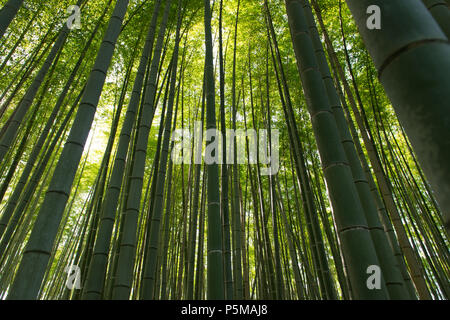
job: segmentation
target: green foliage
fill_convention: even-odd
[[[350,250],[342,242],[338,222],[340,213],[333,207],[330,180],[326,180],[319,148],[304,92],[307,85],[301,82],[284,0],[272,0],[268,2],[292,109],[287,120],[283,107],[286,98],[285,87],[277,78],[280,68],[273,63],[270,49],[274,44],[267,25],[264,1],[241,0],[235,47],[234,36],[238,0],[223,0],[223,45],[225,78],[225,126],[233,128],[233,50],[236,49],[236,128],[267,128],[267,100],[269,100],[271,128],[280,131],[280,170],[271,178],[258,174],[263,165],[238,165],[236,171],[228,166],[228,196],[231,224],[241,230],[231,229],[233,247],[238,246],[241,260],[234,270],[242,270],[242,280],[233,271],[233,281],[239,281],[245,299],[270,299],[276,297],[275,287],[282,288],[284,299],[325,299],[333,296],[324,285],[328,281],[339,300],[353,297],[348,285],[348,273],[341,258],[342,252]],[[153,219],[151,208],[155,203],[156,161],[160,124],[167,129],[173,126],[161,120],[170,82],[165,79],[176,46],[177,6],[173,2],[168,15],[167,31],[162,43],[161,61],[153,71],[157,79],[151,103],[155,102],[150,120],[148,139],[138,140],[145,94],[139,88],[136,120],[130,125],[130,145],[125,148],[124,169],[120,172],[116,210],[111,217],[111,231],[103,273],[105,281],[100,298],[112,298],[117,270],[128,269],[130,290],[119,297],[137,299],[147,297],[181,299],[192,295],[197,299],[220,297],[223,284],[220,254],[208,259],[208,240],[214,240],[212,249],[221,251],[221,212],[215,206],[223,187],[220,178],[220,166],[199,166],[198,181],[194,164],[174,165],[158,189],[158,229],[151,234]],[[352,108],[342,125],[356,128],[355,145],[360,145],[381,202],[386,202],[386,196],[377,190],[380,184],[363,132],[369,132],[384,175],[392,187],[391,196],[399,212],[404,232],[423,270],[423,278],[432,299],[445,299],[450,297],[448,239],[437,202],[389,98],[377,77],[377,72],[350,11],[343,0],[318,0],[324,24],[353,95],[359,94],[364,125],[356,126],[357,116]],[[46,239],[50,246],[49,264],[44,263],[43,278],[34,282],[34,291],[40,299],[83,298],[79,290],[66,290],[65,266],[75,264],[81,267],[82,285],[86,280],[108,192],[121,132],[127,113],[147,31],[156,0],[131,0],[125,15],[93,120],[86,132],[88,137],[80,156],[66,202],[54,222],[55,241]],[[77,98],[87,81],[96,60],[103,61],[97,55],[116,3],[124,0],[85,1],[81,9],[81,29],[71,31],[59,54],[58,60],[44,79],[48,87],[41,86],[0,166],[0,185],[5,191],[0,203],[0,217],[4,213],[36,144],[70,75],[97,23],[99,27],[66,96],[24,187],[32,185],[31,178],[41,167],[42,173],[30,195],[22,192],[19,199],[25,204],[11,233],[0,258],[0,298],[6,298],[16,276],[28,241],[42,210],[52,211],[52,203],[43,204],[58,163],[73,157],[62,152],[75,122],[70,110],[73,105],[77,114],[80,104]],[[201,111],[206,108],[204,125],[220,127],[219,64],[219,1],[181,0],[182,16],[179,47],[180,56],[172,94],[174,127],[193,130],[194,122],[202,119]],[[67,0],[26,0],[0,41],[0,137],[45,60],[67,18],[66,8],[74,2]],[[204,10],[205,2],[211,5],[212,57],[206,55]],[[149,293],[143,281],[151,242],[156,274]],[[118,258],[124,230],[136,237],[131,256]],[[298,161],[303,161],[305,176],[310,185],[315,217],[308,211],[306,187],[297,167]],[[139,172],[143,180],[135,185],[132,181],[137,149],[146,151]],[[295,123],[298,129],[298,139],[303,149],[302,160],[296,154],[288,123]],[[135,195],[136,218],[131,228],[124,218],[130,198]],[[344,83],[333,70],[332,57],[326,56],[335,85]],[[152,53],[145,69],[144,88],[149,78]],[[164,140],[164,152],[168,151],[167,160],[171,160],[168,141]],[[271,212],[271,194],[275,196],[275,210]],[[326,50],[321,27],[317,26],[323,46]],[[275,261],[275,245],[279,250],[280,261]],[[213,276],[217,287],[206,286]],[[160,12],[156,30],[157,36],[162,17]],[[205,75],[205,60],[212,69]],[[25,142],[23,153],[18,152],[21,141]],[[392,216],[387,217],[387,230],[391,226]],[[342,101],[349,103],[349,97],[346,91]],[[31,124],[31,131],[26,135],[26,124]],[[232,215],[233,204],[240,217]],[[277,278],[273,271],[274,265],[281,277]],[[64,172],[59,172],[59,180],[64,181]],[[42,160],[50,149],[48,162]],[[69,123],[61,127],[67,114]],[[194,262],[194,269],[189,270],[189,261]],[[193,277],[192,289],[186,288]],[[14,173],[8,182],[7,172]],[[217,270],[210,268],[213,259]],[[213,289],[217,290],[214,295],[207,295]],[[0,8],[8,1],[0,0]],[[278,230],[274,236],[274,220]],[[115,132],[114,119],[118,120]]]

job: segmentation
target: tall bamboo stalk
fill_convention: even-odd
[[[356,189],[353,183],[350,169],[341,143],[339,139],[339,132],[332,114],[325,87],[322,81],[315,55],[312,41],[309,35],[305,15],[299,0],[286,0],[286,6],[292,39],[297,59],[297,63],[304,88],[308,108],[311,115],[313,127],[322,161],[323,169],[331,197],[339,236],[343,247],[343,252],[347,260],[350,280],[355,297],[361,299],[386,299],[388,295],[385,287],[382,283],[380,290],[371,290],[366,286],[367,268],[372,265],[380,265],[370,235],[362,206],[359,201]]]
[[[160,230],[160,222],[163,210],[164,196],[164,185],[166,177],[166,169],[168,160],[169,144],[171,132],[172,119],[176,85],[176,76],[178,65],[178,57],[180,37],[181,20],[182,14],[181,0],[179,0],[177,10],[178,14],[175,44],[172,61],[172,75],[170,85],[170,90],[166,116],[165,119],[164,136],[163,140],[158,174],[157,179],[156,192],[156,196],[152,217],[150,233],[149,251],[145,265],[143,283],[143,299],[153,299],[154,295],[154,287],[156,267],[156,252],[158,248],[158,242]],[[176,113],[174,122],[176,122]]]
[[[208,299],[224,299],[224,283],[222,237],[222,232],[220,210],[220,201],[218,164],[215,162],[206,166],[207,174],[207,207],[208,217],[207,244],[208,250],[207,261],[208,265],[207,272],[207,293]],[[213,57],[213,51],[211,25],[211,19],[210,0],[204,0],[204,7],[205,43],[205,82],[206,104],[206,129],[216,130],[215,101],[215,87]],[[207,137],[207,146],[213,143],[212,139]],[[213,151],[218,153],[218,150]]]
[[[84,147],[95,113],[107,72],[114,50],[115,43],[118,37],[123,18],[127,10],[128,0],[118,0],[112,15],[101,46],[98,52],[96,61],[93,67],[79,108],[67,141],[65,145],[55,170],[29,240],[13,284],[7,299],[35,299],[38,295],[41,284],[53,246],[54,239],[56,235],[64,208],[66,204]]]
[[[450,64],[448,57],[450,53],[450,46],[447,38],[422,2],[418,0],[412,0],[405,8],[402,1],[396,0],[387,3],[383,1],[355,0],[347,0],[348,5],[356,21],[367,48],[373,59],[381,81],[408,136],[426,175],[435,193],[443,214],[445,226],[450,231],[450,171],[450,130],[448,124],[450,120],[449,108],[447,103],[450,99],[450,91],[446,89],[450,86],[449,74]],[[366,28],[366,10],[369,5],[378,5],[383,13],[384,26],[375,32]],[[417,32],[411,33],[411,27]]]
[[[4,5],[0,11],[0,38],[2,38],[9,25],[16,15],[23,3],[23,0],[8,0],[8,2]]]

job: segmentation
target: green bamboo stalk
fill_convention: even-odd
[[[19,45],[22,41],[28,31],[38,15],[39,14],[41,13],[41,10],[43,6],[44,5],[40,4],[36,11],[35,11],[20,35],[18,39],[15,43],[14,45],[6,56],[3,60],[2,64],[0,66],[0,72],[3,70],[9,60],[16,50]],[[0,15],[1,17],[1,12]]]
[[[3,116],[8,107],[15,96],[29,76],[39,64],[39,63],[54,42],[58,35],[54,36],[47,45],[45,45],[47,38],[51,33],[56,23],[50,25],[47,31],[38,44],[25,61],[22,66],[19,70],[15,75],[0,97],[0,101],[5,97],[11,88],[19,77],[21,75],[20,79],[8,98],[2,105],[0,108],[0,115]],[[12,119],[11,115],[0,131],[0,137],[2,137]],[[12,72],[15,68],[14,66],[7,71]],[[12,115],[17,111],[17,107],[12,113]],[[40,52],[43,45],[44,47],[41,53]]]
[[[124,172],[126,163],[127,153],[130,143],[132,131],[134,127],[137,111],[140,99],[144,76],[145,69],[152,51],[154,41],[157,18],[161,1],[157,1],[154,8],[140,62],[133,86],[133,89],[120,135],[111,176],[109,180],[101,215],[97,237],[93,253],[92,261],[89,265],[89,269],[85,286],[83,290],[83,299],[100,299],[103,293],[104,283],[104,278],[108,260],[108,255],[116,210],[117,210],[121,187],[123,183]],[[154,57],[160,57],[161,51],[162,39],[156,46]]]
[[[208,265],[207,272],[207,293],[208,299],[224,299],[224,283],[222,237],[222,232],[220,210],[219,176],[217,163],[213,163],[206,166],[207,172],[207,195],[208,217],[207,243],[208,251],[207,261]],[[205,81],[206,103],[206,113],[207,117],[206,124],[206,129],[216,129],[215,102],[215,87],[212,42],[210,0],[204,0],[204,7],[205,43]],[[209,141],[208,145],[215,142]]]
[[[241,215],[239,203],[239,184],[238,186],[239,167],[237,163],[237,137],[234,135],[232,144],[234,152],[233,153],[233,171],[232,169],[233,177],[232,181],[233,191],[233,207],[232,205],[233,214],[232,218],[233,226],[232,240],[233,246],[233,298],[241,300],[243,296],[242,260],[241,257],[241,225],[240,217]],[[236,64],[237,42],[237,35],[239,16],[240,0],[238,0],[234,30],[233,64],[232,79],[232,87],[231,91],[232,97],[232,122],[234,131],[236,132],[236,125],[237,105],[240,100],[236,101]]]
[[[231,239],[230,234],[229,209],[228,196],[228,177],[227,154],[227,141],[225,115],[225,65],[223,47],[223,33],[222,29],[223,17],[223,0],[220,0],[219,17],[219,64],[220,68],[219,72],[220,84],[220,124],[222,136],[222,159],[223,163],[221,167],[221,213],[223,221],[223,251],[225,282],[225,295],[228,300],[233,299],[233,285],[231,261],[231,252],[230,243]]]
[[[36,161],[48,136],[56,118],[72,85],[77,73],[94,38],[109,7],[110,1],[103,12],[82,51],[79,58],[74,67],[63,89],[58,97],[58,99],[48,119],[44,128],[43,128],[40,136],[33,148],[26,164],[22,172],[19,180],[11,196],[9,197],[7,205],[0,220],[0,239],[12,214],[18,203],[20,197],[31,172]]]
[[[450,115],[447,102],[450,98],[449,86],[450,82],[448,75],[450,68],[450,62],[448,58],[450,51],[450,46],[447,38],[422,2],[418,0],[413,0],[405,7],[403,1],[395,0],[388,3],[379,0],[375,1],[363,0],[347,0],[348,5],[356,21],[367,48],[373,59],[381,81],[408,136],[439,203],[442,210],[446,229],[450,231],[450,173],[450,137],[449,127]],[[369,5],[378,5],[383,13],[384,26],[375,32],[366,28],[366,10]],[[412,28],[417,32],[411,33]]]
[[[314,264],[319,274],[319,281],[323,295],[331,299],[335,299],[336,295],[334,287],[330,275],[331,275],[326,257],[322,239],[322,234],[317,216],[317,211],[312,194],[312,189],[308,178],[307,169],[305,163],[304,150],[295,120],[290,93],[278,46],[277,38],[275,32],[268,4],[265,2],[268,26],[268,36],[271,36],[274,43],[274,49],[278,63],[274,63],[275,73],[277,76],[277,82],[280,82],[278,74],[280,73],[283,91],[282,93],[280,84],[278,84],[279,88],[280,96],[287,123],[290,141],[293,147],[296,172],[301,181],[300,186],[302,190],[301,196],[305,210],[305,215],[307,222],[308,233],[310,234],[310,240]]]
[[[0,11],[0,38],[2,38],[8,27],[16,15],[23,3],[23,0],[9,0],[2,8]]]
[[[171,78],[170,89],[167,111],[165,122],[164,135],[161,153],[161,158],[159,164],[159,169],[157,178],[156,193],[156,197],[152,216],[150,234],[149,251],[145,265],[145,268],[143,282],[143,293],[142,297],[145,299],[154,299],[154,288],[155,276],[157,265],[156,256],[158,248],[158,242],[160,231],[160,222],[163,210],[164,196],[164,187],[166,176],[166,170],[168,159],[169,146],[171,133],[172,117],[176,86],[176,76],[178,65],[178,56],[179,48],[182,11],[181,0],[179,0],[177,10],[178,13],[176,34],[174,52],[173,51],[172,70],[173,74]],[[174,122],[176,123],[176,112]]]
[[[445,0],[421,0],[430,12],[445,34],[448,39],[450,39],[450,13],[449,4],[447,4]]]
[[[51,253],[55,236],[65,207],[84,147],[85,142],[89,133],[106,75],[114,50],[115,43],[118,37],[123,18],[127,10],[128,0],[118,0],[97,56],[96,62],[93,67],[79,108],[70,133],[57,165],[36,221],[14,281],[7,299],[35,299],[38,295],[41,284]]]
[[[325,54],[321,43],[320,38],[312,13],[312,9],[307,1],[302,0],[305,13],[319,66],[326,89],[333,113],[350,167],[352,171],[353,178],[360,200],[364,210],[368,225],[377,254],[389,294],[392,299],[404,299],[408,297],[400,272],[396,265],[393,253],[390,247],[377,212],[377,208],[359,159],[341,106],[339,97],[333,83]]]
[[[9,220],[0,242],[0,252],[3,260],[6,248],[13,234],[17,227],[19,222],[25,213],[26,208],[34,192],[38,185],[41,178],[57,144],[63,140],[61,138],[64,132],[67,128],[67,124],[71,118],[73,112],[82,96],[84,89],[83,89],[76,99],[57,132],[42,158],[40,163],[37,164],[36,168],[28,182],[23,193],[23,195]]]
[[[314,52],[312,40],[309,35],[303,8],[298,0],[285,0],[294,48],[296,54],[298,67],[304,88],[308,108],[311,115],[313,127],[322,161],[324,173],[334,210],[336,224],[343,248],[343,252],[346,257],[351,285],[356,298],[361,299],[387,299],[388,295],[383,280],[379,290],[370,290],[366,284],[368,267],[372,265],[380,265],[367,225],[363,209],[359,201],[357,193],[347,161],[343,147],[339,139],[339,132],[332,114],[325,87],[323,83]]]
[[[145,162],[148,145],[148,139],[155,109],[154,99],[156,88],[156,72],[159,60],[159,56],[156,52],[152,64],[148,85],[153,86],[146,93],[144,101],[141,120],[138,130],[136,153],[131,171],[129,191],[130,196],[127,201],[124,216],[124,224],[117,265],[116,277],[113,289],[113,299],[128,299],[131,288],[131,283],[136,243],[136,238],[137,220],[142,192],[143,178],[145,167]],[[168,16],[168,11],[172,1],[168,0],[161,25],[157,41],[157,48],[160,48],[164,37]]]
[[[66,24],[64,24],[59,34],[57,39],[41,68],[26,92],[23,98],[17,107],[17,109],[4,133],[1,137],[0,142],[0,163],[4,158],[16,136],[23,119],[31,106],[38,91],[52,64],[58,62],[55,59],[63,46],[70,32],[70,30]],[[77,5],[81,4],[83,0],[78,0]]]
[[[382,169],[381,164],[372,140],[369,136],[369,129],[365,127],[361,114],[358,109],[352,92],[345,77],[344,71],[340,64],[334,51],[333,47],[325,28],[322,27],[326,42],[335,67],[342,82],[361,134],[377,179],[383,199],[388,210],[398,238],[400,246],[407,260],[413,282],[421,298],[429,297],[423,278],[422,272],[417,261],[406,234],[398,211],[394,201],[389,183]],[[318,15],[319,21],[323,26],[319,8],[314,0],[313,4]],[[362,103],[359,98],[359,102],[362,110]],[[355,86],[355,91],[358,91],[357,86]],[[352,75],[352,70],[349,71]]]
[[[291,227],[286,216],[286,211],[282,201],[280,201],[280,210],[284,226],[285,231],[287,234],[287,239],[289,251],[290,256],[292,260],[292,267],[294,275],[296,285],[297,297],[299,299],[305,299],[305,293],[304,284],[301,276],[297,254],[294,245]],[[287,191],[286,194],[288,209],[289,214],[292,214],[290,203],[289,193]],[[284,189],[288,191],[287,179],[287,175],[285,170],[284,179]],[[277,183],[278,193],[282,195],[280,184],[277,178]]]
[[[197,224],[197,219],[199,208],[200,188],[200,184],[201,165],[197,160],[201,159],[202,145],[199,143],[195,146],[192,147],[196,149],[193,156],[196,160],[195,169],[195,178],[193,190],[194,196],[192,207],[192,214],[194,217],[194,226],[198,225]],[[191,246],[189,256],[189,266],[187,280],[188,281],[187,298],[188,300],[192,300],[194,297],[194,278],[195,256],[195,248],[196,236],[197,230],[194,230],[192,238],[190,242]],[[200,141],[203,141],[203,132],[205,103],[205,99],[204,86],[203,87],[202,94],[201,117],[201,124],[200,133],[196,133],[196,135],[199,134]],[[199,234],[199,238],[204,236],[200,233]]]

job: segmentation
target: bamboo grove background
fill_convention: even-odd
[[[384,89],[398,102],[405,90],[415,100],[423,99],[413,90],[406,90],[383,64],[383,48],[410,41],[394,35],[387,45],[381,41],[379,51],[369,53],[359,33],[369,1],[309,0],[214,0],[80,0],[82,28],[70,30],[65,23],[70,0],[2,0],[0,15],[0,198],[0,297],[13,299],[449,299],[450,268],[448,230],[444,228],[443,201],[437,198]],[[174,164],[170,156],[175,143],[170,139],[175,128],[193,130],[195,121],[201,121],[204,128],[276,129],[280,130],[280,169],[276,175],[262,175],[263,164],[228,165]],[[436,86],[449,89],[448,37],[450,32],[448,2],[440,0],[393,1],[383,14],[383,27],[389,28],[410,11],[422,17],[420,28],[424,37],[432,35],[422,67],[434,76]],[[436,134],[448,147],[448,93],[439,93],[433,101],[442,113],[436,120]],[[380,265],[383,274],[380,290],[369,290],[366,285],[368,265]],[[81,287],[69,289],[65,283],[73,265],[79,266]],[[402,69],[419,93],[426,76]],[[368,47],[375,45],[368,35]],[[447,120],[447,129],[438,127]]]

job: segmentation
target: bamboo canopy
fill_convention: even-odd
[[[53,300],[366,300],[447,300],[450,296],[450,44],[450,4],[446,0],[309,0],[80,0],[75,4],[65,0],[0,0],[0,299]]]

